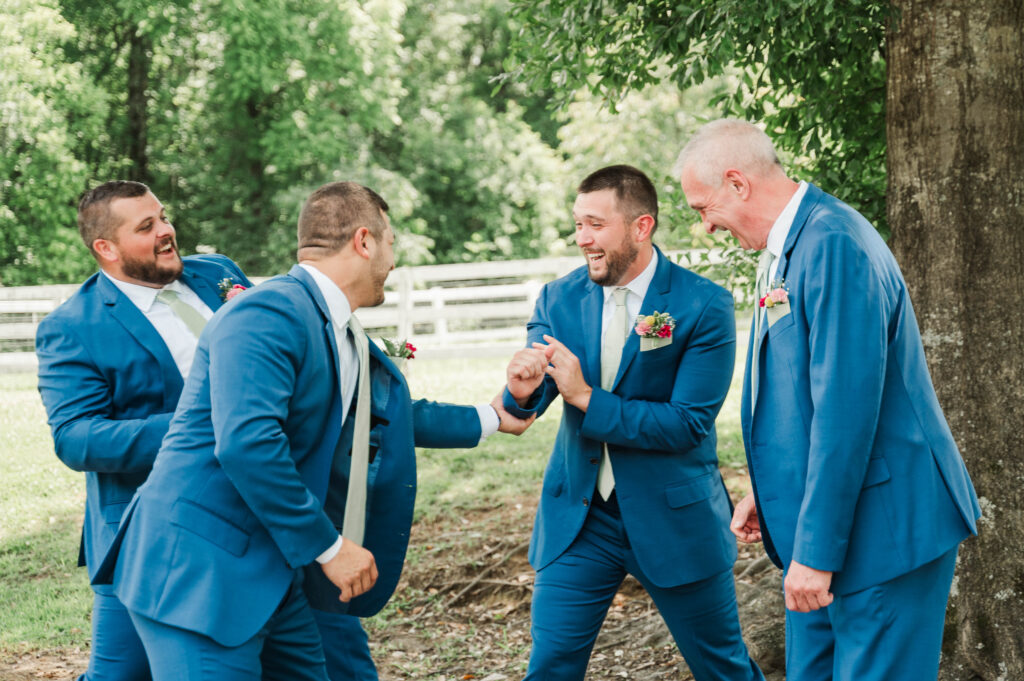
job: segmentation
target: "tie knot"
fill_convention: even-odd
[[[618,287],[613,290],[613,296],[616,306],[624,306],[626,301],[627,296],[629,289],[625,287]]]
[[[357,318],[353,315],[351,315],[348,322],[348,326],[354,335],[364,334],[364,330],[361,324]]]
[[[760,255],[758,264],[758,268],[761,270],[767,271],[775,258],[774,254],[766,248]]]
[[[163,289],[157,294],[156,299],[169,304],[177,301],[180,299],[178,292],[170,289]]]

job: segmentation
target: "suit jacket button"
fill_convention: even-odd
[[[589,505],[589,501],[585,496],[582,500],[582,502],[585,507]]]
[[[594,457],[589,459],[589,463],[592,465],[597,465],[599,462],[598,458]]]

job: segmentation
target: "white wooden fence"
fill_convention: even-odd
[[[370,335],[409,340],[420,349],[417,357],[485,356],[510,354],[525,343],[525,327],[540,289],[544,283],[560,276],[583,264],[581,256],[558,258],[398,268],[389,276],[385,302],[381,306],[359,309],[356,314]],[[32,348],[38,322],[77,290],[79,285],[55,285],[51,286],[0,287],[0,372],[35,371],[37,364]]]

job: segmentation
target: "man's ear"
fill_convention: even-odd
[[[357,254],[361,257],[369,259],[372,256],[371,247],[369,243],[373,238],[368,229],[364,227],[359,227],[354,233],[352,239],[353,246]]]
[[[726,191],[735,195],[742,200],[746,200],[750,195],[751,189],[749,181],[743,173],[736,169],[727,169],[724,174],[723,181],[726,186]]]
[[[98,238],[93,241],[92,245],[93,251],[101,263],[112,263],[117,262],[120,258],[119,252],[114,242],[108,239]]]
[[[633,225],[637,242],[648,241],[655,226],[654,218],[648,214],[644,214],[635,219]]]

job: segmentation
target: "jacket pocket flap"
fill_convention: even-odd
[[[249,540],[249,534],[213,512],[186,499],[180,499],[172,507],[170,517],[172,523],[211,542],[236,556],[241,556],[246,550]]]
[[[879,484],[890,479],[890,473],[884,458],[873,458],[869,460],[869,464],[862,487],[867,487]]]
[[[679,508],[707,498],[713,493],[715,481],[710,473],[693,479],[684,483],[671,486],[666,488],[666,496],[669,507],[674,508]]]

